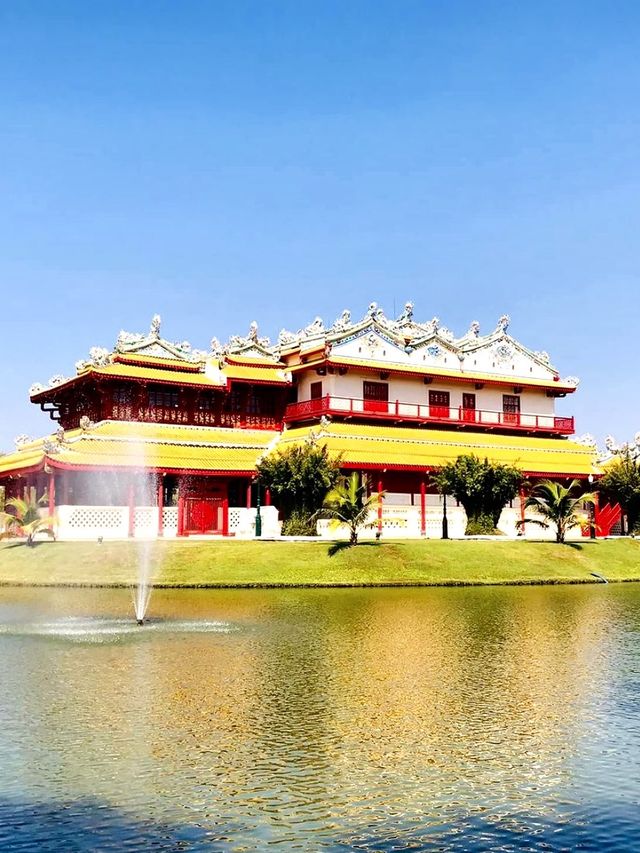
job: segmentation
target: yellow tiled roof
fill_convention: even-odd
[[[328,358],[302,364],[292,365],[290,369],[295,372],[308,368],[317,366],[325,363],[339,367],[352,367],[383,372],[392,372],[448,378],[459,381],[494,383],[513,386],[522,386],[547,388],[564,393],[573,393],[576,389],[575,385],[559,380],[515,376],[437,367],[426,365],[416,365],[330,355]]]
[[[152,382],[164,384],[196,386],[206,388],[224,387],[225,383],[222,377],[217,381],[201,372],[192,372],[119,363],[115,363],[100,367],[92,367],[82,370],[79,374],[52,388],[47,388],[31,396],[32,400],[48,396],[59,389],[70,386],[82,379],[91,375],[101,377],[118,378]]]
[[[22,471],[39,466],[42,462],[44,458],[44,453],[42,449],[42,440],[22,446],[19,450],[0,456],[0,474],[10,472],[20,473]]]
[[[471,453],[495,462],[514,464],[527,474],[554,475],[585,475],[598,473],[593,452],[585,446],[562,439],[541,438],[480,433],[414,429],[339,423],[335,422],[323,429],[307,427],[286,430],[278,444],[278,449],[305,441],[313,431],[334,455],[340,455],[345,465],[358,465],[380,468],[435,469],[453,461],[461,454]]]
[[[290,380],[285,373],[284,369],[273,367],[264,367],[229,364],[224,364],[221,369],[223,373],[228,379],[258,383],[264,383],[285,385],[289,384]]]
[[[174,369],[184,372],[197,372],[201,367],[205,359],[197,361],[188,361],[177,358],[173,359],[156,356],[133,353],[118,353],[113,360],[117,363],[147,366],[156,366],[160,369]]]
[[[117,362],[101,367],[90,367],[83,370],[77,375],[54,387],[45,389],[33,395],[32,400],[47,397],[57,390],[71,385],[88,376],[105,377],[173,385],[178,386],[194,386],[213,389],[226,387],[227,380],[233,380],[280,385],[289,384],[290,380],[284,369],[273,366],[259,366],[226,364],[219,370],[207,373],[164,368],[121,363]]]
[[[274,430],[239,430],[220,428],[104,421],[87,431],[75,430],[66,433],[64,444],[55,452],[46,454],[42,439],[0,459],[0,472],[16,471],[42,464],[45,460],[54,468],[142,468],[215,472],[254,472],[258,461],[278,435]]]
[[[187,372],[173,369],[162,369],[158,367],[147,367],[115,363],[102,367],[92,368],[92,372],[98,375],[143,380],[162,383],[169,383],[179,385],[195,385],[207,387],[220,386],[222,382],[215,382],[204,373]]]
[[[250,366],[267,367],[283,368],[285,365],[276,358],[270,358],[266,356],[247,356],[240,354],[229,353],[225,355],[225,364],[233,364]]]
[[[62,447],[55,452],[45,454],[44,439],[25,445],[13,453],[0,457],[0,474],[19,471],[42,465],[45,461],[55,468],[131,468],[148,467],[152,469],[235,472],[254,471],[261,456],[273,448],[284,448],[307,440],[311,432],[348,466],[426,470],[438,468],[467,452],[497,462],[514,464],[530,475],[586,475],[599,473],[592,450],[577,443],[561,439],[365,425],[333,422],[326,427],[305,427],[286,430],[282,435],[273,430],[250,430],[109,421],[104,421],[87,431],[75,430],[67,432]]]

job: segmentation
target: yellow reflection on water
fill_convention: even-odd
[[[367,833],[383,837],[442,824],[461,816],[489,812],[494,820],[513,812],[562,815],[563,805],[577,796],[575,770],[588,743],[601,736],[606,723],[599,710],[610,694],[616,674],[616,637],[638,600],[637,589],[566,588],[244,591],[154,591],[149,629],[77,638],[37,633],[11,637],[12,657],[3,659],[2,672],[19,712],[0,736],[0,748],[21,771],[21,788],[54,799],[93,798],[134,814],[174,821],[196,822],[218,832],[285,842],[306,833],[353,842]],[[105,619],[120,618],[131,607],[125,591],[4,591],[2,610],[21,613],[24,620],[55,624],[69,616]],[[2,717],[11,715],[5,698]],[[206,623],[207,631],[191,630]]]

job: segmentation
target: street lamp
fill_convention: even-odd
[[[259,478],[256,482],[256,493],[257,491],[256,503],[255,533],[255,538],[261,537],[262,533],[262,520],[261,515],[260,492],[260,483]]]
[[[443,493],[443,507],[442,530],[442,539],[449,539],[448,525],[447,512],[446,493]]]
[[[596,517],[595,502],[590,503],[590,521],[591,519],[589,534],[591,539],[596,539]],[[591,487],[594,482],[594,478],[593,474],[589,474],[588,481]]]

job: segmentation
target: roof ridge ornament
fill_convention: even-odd
[[[223,347],[218,338],[215,336],[210,339],[210,354],[214,357],[220,357],[223,353]]]
[[[36,440],[29,436],[30,435],[22,433],[24,434],[20,434],[14,438],[14,443],[17,449],[19,449],[24,446]]]
[[[149,335],[156,339],[160,339],[161,317],[157,312],[153,316],[151,321]]]
[[[254,347],[267,351],[270,350],[271,342],[269,337],[259,337],[259,329],[257,321],[253,320],[250,324],[247,336],[231,335],[227,343],[222,349],[222,353],[229,353],[236,352]]]
[[[506,333],[511,322],[509,314],[504,314],[499,317],[496,329],[496,332]]]
[[[334,332],[345,331],[352,327],[351,312],[349,309],[344,309],[339,316],[334,322],[328,331]]]
[[[407,301],[402,312],[396,321],[396,325],[400,326],[410,324],[413,322],[414,304],[412,301]]]
[[[313,321],[313,322],[301,330],[301,334],[306,337],[313,337],[318,336],[324,333],[325,329],[323,321],[320,316],[316,316]]]

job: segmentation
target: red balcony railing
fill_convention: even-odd
[[[488,428],[503,428],[527,431],[537,431],[568,435],[574,433],[574,418],[539,414],[504,412],[446,406],[389,401],[385,402],[327,395],[317,399],[303,401],[286,406],[285,422],[310,420],[326,415],[403,422],[439,423],[459,426],[476,426]]]

